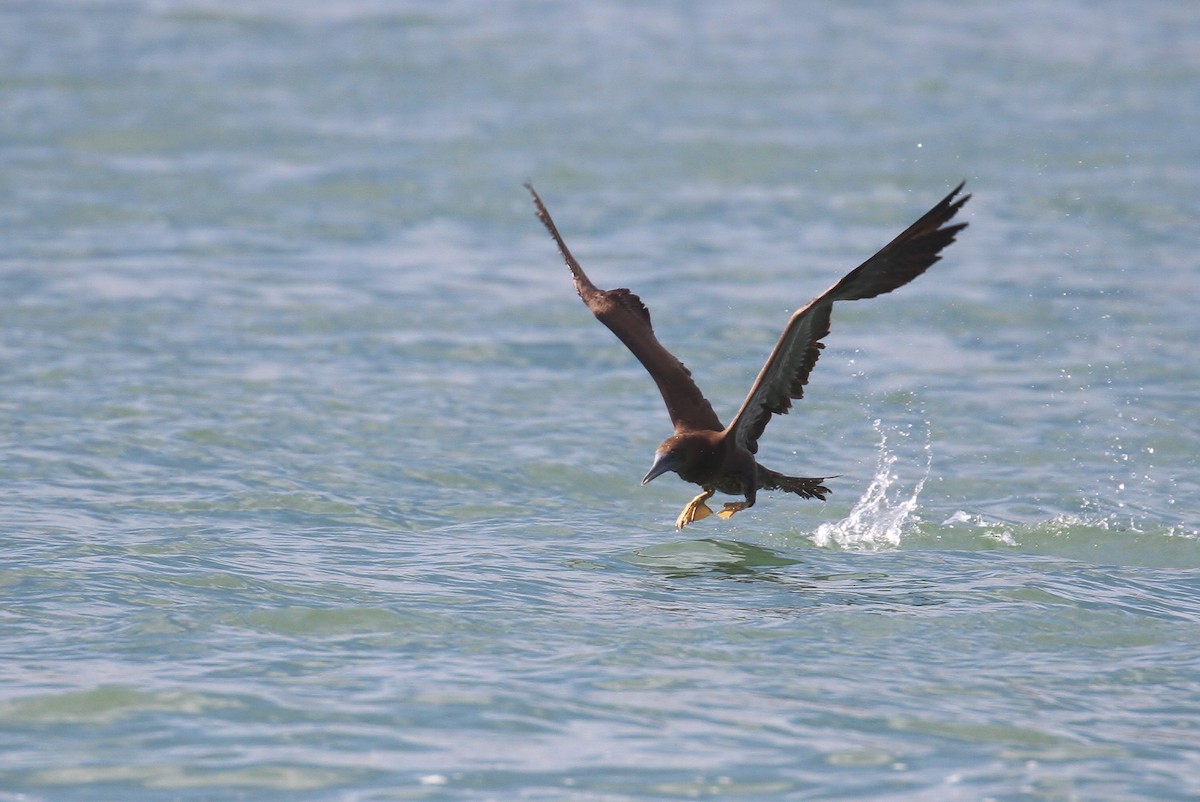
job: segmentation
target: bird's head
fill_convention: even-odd
[[[666,472],[674,471],[681,474],[685,473],[710,450],[708,442],[682,434],[666,439],[655,452],[654,462],[642,481],[643,486]]]

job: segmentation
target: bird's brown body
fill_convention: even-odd
[[[758,440],[773,414],[786,414],[793,399],[800,399],[830,328],[830,310],[835,301],[863,299],[889,292],[914,279],[940,258],[940,252],[968,224],[945,225],[971,196],[956,199],[962,184],[892,242],[793,315],[737,414],[728,426],[723,426],[686,367],[656,340],[646,306],[629,289],[600,290],[589,279],[567,247],[537,193],[527,184],[542,222],[550,232],[573,275],[576,290],[595,316],[616,334],[655,379],[674,425],[675,433],[661,444],[643,484],[670,470],[704,490],[682,510],[676,522],[677,529],[712,514],[705,503],[715,492],[744,497],[744,501],[727,503],[718,514],[724,518],[755,504],[758,490],[781,490],[809,498],[824,499],[829,492],[822,478],[790,477],[771,470],[757,463]]]
[[[787,476],[769,469],[758,463],[753,453],[724,430],[703,429],[678,432],[662,443],[656,453],[655,463],[641,483],[645,484],[662,473],[673,470],[685,481],[701,486],[705,491],[691,501],[676,521],[677,529],[712,514],[704,502],[716,492],[744,496],[745,502],[728,502],[718,515],[728,517],[740,510],[755,505],[758,490],[785,490],[807,498],[824,499],[830,490],[823,485],[824,478],[807,478]]]
[[[676,456],[678,461],[672,469],[685,481],[729,495],[745,495],[748,501],[753,499],[758,487],[757,463],[753,454],[738,445],[732,438],[725,437],[723,431],[702,430],[684,432],[668,438],[660,447],[659,452]]]

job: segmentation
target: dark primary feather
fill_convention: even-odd
[[[611,330],[637,358],[656,382],[676,430],[693,429],[722,430],[722,425],[711,406],[691,377],[690,371],[659,342],[653,332],[649,311],[639,297],[627,289],[601,290],[591,282],[564,242],[547,210],[531,184],[526,183],[539,217],[555,241],[562,256],[573,276],[577,292],[595,316]]]
[[[969,194],[954,200],[965,184],[960,183],[951,193],[885,247],[848,274],[827,291],[794,313],[738,412],[727,429],[739,444],[754,453],[758,450],[758,440],[773,414],[784,414],[790,409],[793,399],[799,399],[824,346],[820,341],[829,333],[831,308],[835,301],[865,299],[889,292],[913,280],[941,258],[941,252],[968,223],[945,226],[969,198]]]

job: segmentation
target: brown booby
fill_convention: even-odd
[[[676,519],[677,530],[712,513],[706,502],[715,492],[744,497],[744,501],[728,502],[717,514],[725,519],[755,503],[757,490],[782,490],[807,498],[823,499],[830,490],[822,483],[829,477],[805,478],[786,476],[757,463],[758,441],[773,414],[786,414],[795,399],[799,399],[824,345],[821,341],[829,332],[833,302],[872,298],[906,285],[940,259],[940,253],[968,223],[946,225],[971,196],[958,197],[965,181],[891,242],[805,306],[795,311],[730,425],[724,427],[684,365],[660,344],[653,331],[649,311],[638,296],[627,289],[601,290],[593,284],[569,250],[537,192],[527,183],[540,219],[550,233],[573,276],[575,288],[592,313],[614,333],[640,361],[657,384],[674,427],[674,434],[660,445],[642,485],[671,470],[684,480],[700,486],[704,491],[690,501]]]

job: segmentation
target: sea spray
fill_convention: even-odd
[[[894,468],[900,457],[898,451],[889,450],[889,434],[898,438],[909,438],[912,428],[911,424],[901,429],[889,429],[877,418],[872,424],[880,439],[875,473],[869,486],[844,520],[821,524],[811,536],[815,544],[824,547],[831,546],[848,549],[872,550],[898,547],[905,531],[919,520],[915,513],[918,498],[930,473],[932,462],[932,452],[928,422],[923,450],[925,455],[923,471],[907,493],[899,471]]]

